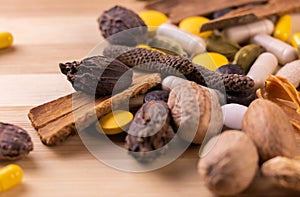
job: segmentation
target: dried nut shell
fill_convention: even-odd
[[[29,135],[25,130],[15,125],[0,122],[0,160],[15,160],[20,159],[28,155],[30,153],[29,152],[33,150],[33,143],[30,136]]]
[[[300,161],[279,156],[267,161],[263,164],[261,169],[264,176],[270,178],[274,184],[278,185],[277,186],[289,189],[300,191]]]
[[[198,164],[198,172],[202,178],[207,188],[214,193],[218,195],[234,195],[239,193],[246,189],[250,184],[255,176],[258,166],[258,154],[255,146],[251,139],[244,133],[240,131],[230,130],[224,132],[221,134],[212,138],[205,146],[201,154],[202,154]]]
[[[207,88],[204,88],[193,82],[190,82],[174,87],[171,91],[169,95],[168,104],[175,124],[175,128],[179,131],[178,134],[182,139],[198,144],[202,143],[206,135],[210,135],[214,132],[220,131],[223,125],[221,108],[216,95],[211,93]]]
[[[296,142],[292,127],[289,120],[284,112],[279,106],[272,102],[267,100],[257,99],[250,104],[244,116],[242,124],[242,129],[245,133],[249,135],[254,142],[257,148],[262,162],[263,162],[277,156],[281,156],[292,157],[295,155],[296,147]]]

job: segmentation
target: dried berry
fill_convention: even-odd
[[[140,43],[145,43],[147,36],[147,27],[143,20],[134,12],[126,8],[120,6],[116,6],[104,12],[98,19],[99,26],[103,37],[107,39],[111,44],[119,44],[123,45],[134,46]]]
[[[62,64],[64,63],[59,64],[62,73],[67,75],[68,79],[72,84],[75,90],[84,92],[90,95],[96,95],[96,97],[106,96],[111,95],[113,91],[118,92],[125,89],[131,85],[133,72],[125,65],[122,62],[101,56],[95,56],[86,58],[80,62],[76,62],[68,63]]]
[[[168,107],[166,103],[162,101],[151,101],[146,103],[139,109],[134,118],[128,130],[128,134],[126,138],[126,142],[125,147],[130,151],[129,153],[133,156],[139,161],[143,162],[147,162],[151,161],[160,155],[166,150],[168,142],[171,140],[174,135],[174,133],[170,125],[170,120],[169,111]]]
[[[146,94],[145,99],[144,98],[145,102],[149,102],[153,100],[159,101],[160,100],[166,102],[168,101],[169,93],[168,91],[162,90],[155,90],[157,91],[152,91]]]
[[[30,136],[29,135],[25,130],[15,125],[0,122],[0,160],[14,160],[22,158],[29,154],[29,152],[33,150],[33,143]]]

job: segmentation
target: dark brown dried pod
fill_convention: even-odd
[[[123,45],[134,46],[140,43],[144,43],[147,39],[147,27],[143,20],[135,13],[128,9],[121,6],[114,6],[114,7],[104,12],[98,19],[99,27],[102,33],[102,36],[108,40],[112,44],[118,44]]]
[[[20,159],[28,155],[30,153],[29,152],[33,150],[33,143],[30,136],[29,135],[25,130],[15,125],[0,122],[0,160],[15,160]]]
[[[139,109],[134,118],[127,132],[125,147],[131,155],[141,162],[149,162],[153,160],[159,156],[167,149],[167,145],[174,135],[174,133],[170,125],[170,115],[169,111],[168,106],[165,102],[161,101],[151,101],[146,103]]]
[[[71,63],[60,63],[59,65],[62,73],[67,75],[68,79],[72,84],[75,90],[84,92],[90,95],[96,95],[96,97],[106,96],[110,96],[114,90],[116,93],[127,88],[131,85],[132,81],[133,71],[128,67],[120,61],[107,58],[103,56],[94,56],[83,59],[80,63],[75,61]]]

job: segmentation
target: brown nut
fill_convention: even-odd
[[[221,134],[212,138],[205,146],[201,153],[201,157],[198,164],[198,171],[209,190],[218,195],[234,195],[240,193],[248,187],[252,181],[256,173],[258,166],[258,154],[255,146],[251,139],[244,133],[240,131],[230,130],[224,132]]]
[[[181,138],[187,141],[190,141],[196,144],[201,144],[205,138],[206,134],[211,135],[216,132],[221,130],[223,124],[222,113],[220,105],[217,96],[206,88],[202,87],[197,84],[193,82],[188,82],[177,86],[171,90],[168,101],[168,105],[171,111],[172,117],[174,121],[176,129],[179,131],[178,134]]]
[[[263,164],[261,169],[263,175],[271,179],[273,183],[275,183],[277,186],[289,189],[300,191],[300,161],[279,156],[267,161]]]
[[[258,150],[260,157],[261,161],[263,162],[277,156],[281,156],[292,157],[295,155],[296,147],[296,142],[292,127],[286,115],[279,106],[272,102],[267,100],[257,99],[250,104],[244,116],[242,124],[242,129],[254,142]]]

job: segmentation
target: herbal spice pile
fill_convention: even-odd
[[[300,84],[300,62],[296,47],[299,43],[298,28],[292,24],[300,15],[296,13],[264,19],[243,25],[199,33],[201,26],[210,20],[201,16],[195,16],[183,19],[178,26],[169,23],[167,17],[162,13],[151,10],[137,14],[127,8],[115,6],[102,14],[98,19],[101,35],[110,43],[99,56],[88,57],[80,61],[67,62],[59,65],[62,73],[66,76],[77,92],[31,109],[28,116],[44,144],[56,145],[76,133],[73,113],[80,111],[81,115],[78,119],[83,127],[88,127],[96,121],[90,118],[94,110],[101,126],[100,131],[108,135],[113,135],[126,131],[127,136],[123,146],[133,155],[139,162],[150,162],[159,157],[163,157],[163,153],[168,150],[168,143],[177,133],[181,140],[196,144],[201,144],[206,142],[199,161],[198,170],[208,189],[219,195],[232,195],[242,192],[251,184],[258,170],[262,169],[262,174],[279,186],[300,191],[300,185],[295,183],[299,177],[300,169],[295,159],[296,149],[295,131],[300,131],[300,94],[297,89]],[[129,99],[129,110],[119,109],[112,112],[112,103],[120,105]],[[286,32],[290,35],[286,39],[285,24],[290,21],[291,29]],[[72,107],[72,99],[79,100],[80,106]],[[146,154],[152,152],[156,154]]]

